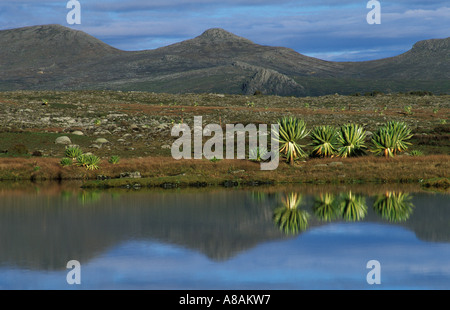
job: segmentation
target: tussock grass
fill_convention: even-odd
[[[88,186],[95,187],[120,186],[126,184],[139,183],[144,186],[157,186],[167,183],[179,184],[180,186],[197,184],[220,185],[227,181],[232,181],[242,185],[249,184],[278,184],[301,183],[329,184],[382,183],[417,183],[434,178],[449,178],[448,173],[450,166],[450,155],[414,156],[399,156],[388,159],[372,156],[352,158],[324,159],[314,159],[290,165],[282,161],[276,171],[260,171],[260,164],[246,160],[223,160],[216,162],[205,160],[176,160],[164,157],[155,157],[135,158],[124,160],[117,164],[112,164],[103,159],[97,171],[87,171],[81,167],[72,166],[68,167],[62,167],[57,158],[0,158],[0,180],[89,180]],[[122,172],[141,172],[142,179],[118,179]],[[112,180],[96,181],[98,175],[108,176]]]

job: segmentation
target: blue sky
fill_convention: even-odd
[[[366,7],[368,0],[343,0],[339,1],[323,0],[310,1],[302,0],[226,0],[219,1],[203,0],[133,0],[129,1],[109,0],[79,0],[81,7],[81,25],[67,25],[66,16],[69,11],[66,7],[68,0],[0,0],[0,29],[46,24],[60,24],[86,32],[117,48],[128,50],[153,49],[195,37],[207,29],[219,27],[249,39],[258,44],[289,47],[303,54],[327,60],[344,61],[370,60],[398,55],[410,49],[414,43],[420,40],[435,38],[445,38],[450,36],[450,3],[446,0],[379,0],[381,7],[381,25],[368,25],[366,17],[370,10]]]

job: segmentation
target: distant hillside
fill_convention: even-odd
[[[116,49],[83,32],[57,25],[44,25],[0,31],[0,90],[38,89],[63,90],[88,89],[134,90],[175,93],[196,92],[209,92],[243,94],[252,94],[257,90],[265,94],[305,96],[339,93],[347,94],[377,90],[385,92],[404,92],[414,90],[424,90],[440,93],[450,93],[450,38],[421,41],[415,44],[411,50],[399,56],[372,61],[358,62],[330,62],[306,56],[287,48],[259,45],[221,29],[209,29],[198,37],[154,50],[130,52]]]

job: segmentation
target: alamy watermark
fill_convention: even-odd
[[[381,24],[381,5],[379,1],[375,0],[369,0],[366,7],[372,10],[367,14],[366,19],[368,24]]]
[[[80,285],[81,283],[81,265],[79,261],[75,260],[72,260],[67,263],[66,268],[71,270],[67,273],[66,280],[69,285],[73,285],[75,284]]]
[[[66,20],[69,25],[77,24],[81,24],[81,5],[79,1],[75,0],[71,0],[67,2],[66,8],[70,10],[66,16]]]
[[[222,127],[218,124],[208,124],[203,129],[202,116],[194,116],[194,122],[193,135],[191,128],[186,124],[177,124],[172,128],[171,135],[175,137],[181,136],[172,144],[171,151],[172,157],[177,160],[182,159],[192,159],[192,148],[193,150],[193,159],[202,159],[203,157],[207,159],[246,159],[246,153],[249,151],[249,159],[253,160],[257,159],[257,152],[251,152],[250,150],[269,150],[268,141],[269,136],[271,137],[270,150],[260,154],[261,158],[261,170],[276,170],[279,164],[279,157],[278,153],[279,147],[278,135],[279,131],[279,124],[272,124],[269,133],[267,124],[259,124],[258,128],[255,124],[249,124],[245,126],[242,124],[226,124],[226,129],[225,136]],[[203,145],[203,137],[210,137]],[[248,135],[248,148],[246,148],[246,138]],[[224,155],[224,137],[226,150]]]
[[[368,273],[366,277],[366,279],[367,283],[371,285],[376,284],[381,284],[381,265],[379,261],[375,260],[371,260],[367,262],[366,267],[367,269],[371,269]]]

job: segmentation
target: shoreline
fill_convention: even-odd
[[[450,166],[450,155],[429,155],[425,156],[398,156],[394,158],[386,159],[382,157],[368,156],[352,158],[336,158],[310,159],[298,162],[291,166],[281,161],[277,170],[271,171],[260,171],[260,163],[243,160],[222,160],[214,162],[205,159],[199,160],[178,160],[168,157],[155,157],[123,158],[119,164],[112,165],[103,158],[99,170],[89,171],[77,166],[63,167],[59,164],[60,159],[47,157],[15,158],[0,158],[0,182],[21,181],[39,182],[44,181],[82,181],[82,187],[95,189],[120,188],[158,187],[169,188],[222,186],[226,187],[295,184],[390,184],[415,183],[434,188],[448,190],[450,182],[448,173]]]

